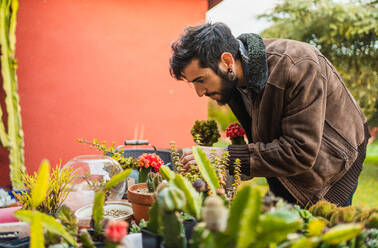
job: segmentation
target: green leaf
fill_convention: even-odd
[[[175,177],[175,173],[167,166],[164,166],[164,165],[160,167],[159,172],[163,178],[169,182],[171,180]]]
[[[348,224],[341,224],[336,226],[332,228],[327,232],[323,235],[322,240],[323,241],[328,244],[338,244],[345,241],[349,240],[359,235],[363,229],[363,224],[350,223]]]
[[[105,193],[102,191],[100,191],[96,193],[92,209],[92,217],[94,221],[94,230],[96,234],[99,234],[101,231],[101,221],[103,217],[103,208],[105,200]]]
[[[48,161],[49,160],[43,160],[39,168],[37,179],[36,183],[32,189],[32,191],[31,195],[32,195],[31,204],[33,208],[37,208],[40,203],[45,199],[46,195],[49,185],[49,181],[50,165]]]
[[[238,190],[236,195],[232,202],[230,210],[230,215],[228,221],[228,231],[232,239],[237,242],[237,247],[249,247],[255,240],[257,235],[257,231],[256,229],[261,211],[262,203],[260,192],[258,189],[249,184],[243,186]]]
[[[309,222],[307,230],[308,234],[308,236],[320,236],[322,234],[323,230],[326,225],[325,221],[324,221],[320,219],[314,219]]]
[[[105,190],[109,190],[114,187],[120,183],[128,177],[132,171],[132,169],[127,169],[115,175],[107,182],[105,186]]]
[[[60,223],[53,217],[38,211],[26,210],[19,210],[14,213],[14,214],[16,218],[24,222],[31,224],[31,232],[35,231],[34,225],[39,225],[34,223],[32,223],[37,221],[41,223],[42,227],[53,233],[60,235],[69,242],[69,243],[74,246],[78,246],[77,245],[73,237],[65,230],[64,226]]]
[[[197,219],[201,218],[200,217],[200,212],[201,204],[202,200],[200,195],[194,188],[190,182],[180,174],[176,174],[172,181],[171,182],[174,186],[178,188],[184,193],[186,201],[185,210],[185,212],[187,212],[193,216]]]
[[[35,213],[38,213],[36,212],[33,213],[30,209],[31,213],[30,234],[30,247],[33,248],[43,248],[44,246],[44,236],[42,227],[42,223],[41,221]]]
[[[269,212],[261,216],[260,221],[259,228],[260,230],[258,234],[258,243],[261,244],[261,247],[267,246],[269,244],[276,244],[286,239],[288,234],[295,232],[302,227],[302,220],[297,212],[293,210],[287,208],[278,209],[273,211],[274,212]]]
[[[219,181],[216,175],[214,168],[213,169],[209,160],[208,160],[204,151],[198,146],[193,146],[192,151],[193,149],[193,154],[198,166],[200,172],[202,176],[209,186],[212,193],[212,194],[216,194],[216,189],[220,187]]]

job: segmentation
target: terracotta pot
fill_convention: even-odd
[[[145,183],[139,183],[141,184],[136,184],[131,186],[128,188],[128,192],[127,194],[128,200],[132,205],[133,212],[134,218],[138,224],[141,219],[143,219],[147,221],[149,218],[149,207],[153,204],[154,200],[152,196],[154,194],[150,193],[143,193],[137,192],[138,190],[143,189],[147,189],[147,184]]]

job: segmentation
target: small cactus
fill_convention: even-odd
[[[203,213],[203,218],[207,228],[211,231],[218,232],[222,232],[226,230],[227,224],[228,214],[228,210],[224,205],[224,201],[218,196],[214,195],[207,198],[206,199],[204,204]]]
[[[95,248],[94,242],[93,241],[90,235],[86,229],[82,229],[80,232],[80,238],[83,248]]]
[[[343,223],[350,223],[354,222],[354,218],[356,214],[356,210],[354,207],[350,206],[346,207],[344,207],[336,208],[333,212],[330,218],[330,225],[333,226]]]
[[[192,186],[196,189],[197,193],[198,191],[199,193],[204,192],[208,190],[207,185],[205,181],[201,179],[199,179],[195,180],[192,184]]]
[[[151,193],[155,191],[160,183],[162,182],[162,178],[160,174],[159,173],[149,172],[147,176],[147,180],[146,182],[148,189],[149,192]]]
[[[325,219],[329,220],[333,212],[337,207],[336,205],[327,201],[319,201],[308,210],[315,216],[317,216],[325,218]]]
[[[233,191],[236,192],[241,182],[241,163],[240,159],[236,158],[238,159],[235,159],[234,166],[234,181],[235,181],[233,185]]]

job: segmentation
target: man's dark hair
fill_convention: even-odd
[[[178,40],[172,43],[172,54],[170,58],[170,74],[178,80],[182,80],[182,73],[185,67],[195,58],[199,59],[199,66],[203,68],[210,67],[214,72],[218,73],[218,66],[222,53],[227,52],[231,53],[234,58],[237,58],[239,46],[237,39],[232,34],[228,26],[223,23],[218,22],[213,24],[209,23],[196,26],[188,26]]]

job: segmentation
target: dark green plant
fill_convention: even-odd
[[[193,137],[196,144],[198,145],[207,146],[211,146],[215,143],[217,142],[220,137],[220,135],[217,124],[214,120],[204,120],[202,121],[196,120],[191,130],[191,133]]]
[[[0,0],[0,28],[1,66],[2,82],[5,95],[5,104],[7,112],[7,125],[2,121],[0,121],[0,139],[1,145],[9,150],[10,177],[13,189],[23,189],[23,184],[22,175],[25,171],[24,160],[24,134],[22,130],[22,125],[20,109],[19,96],[17,92],[18,87],[16,71],[17,67],[17,61],[15,57],[16,39],[16,29],[17,13],[19,5],[19,0]],[[0,107],[0,120],[2,119],[2,111]]]

